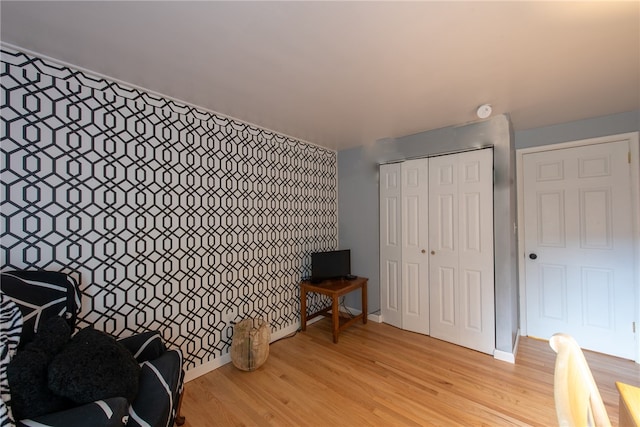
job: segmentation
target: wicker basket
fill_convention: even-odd
[[[232,363],[239,369],[245,371],[253,371],[263,365],[267,359],[269,354],[270,330],[268,322],[258,318],[247,318],[234,325],[233,337],[230,351]]]

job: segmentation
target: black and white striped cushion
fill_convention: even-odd
[[[22,328],[22,316],[19,308],[14,302],[0,291],[0,393],[1,397],[0,408],[0,426],[3,427],[13,425],[13,419],[10,408],[10,393],[7,375],[7,367],[12,358],[15,354],[19,345]]]
[[[179,349],[167,350],[159,332],[148,332],[119,340],[134,356],[142,368],[140,379],[138,396],[128,409],[127,426],[171,426],[175,417],[184,378],[182,354]],[[53,316],[60,316],[66,319],[73,329],[80,306],[80,296],[77,283],[72,277],[62,273],[42,271],[14,271],[1,273],[1,284],[3,292],[18,306],[24,322],[19,348],[31,341],[38,329],[41,321]],[[91,420],[91,425],[121,425],[124,419],[120,415],[120,402],[114,401],[115,407],[109,416],[95,424],[90,412],[106,407],[102,402],[111,403],[111,399],[28,420],[21,420],[19,426],[86,425],[87,420]],[[83,414],[79,418],[76,410]],[[75,420],[80,420],[80,424],[75,424]]]
[[[163,427],[170,427],[173,423],[176,413],[180,394],[182,390],[183,375],[182,368],[182,352],[176,349],[167,351],[158,358],[140,364],[142,369],[139,381],[138,397],[133,401],[129,411],[129,421],[126,427],[144,427],[148,426]]]
[[[21,349],[32,340],[39,327],[40,322],[54,316],[64,317],[73,329],[80,306],[80,297],[77,282],[70,276],[63,273],[44,271],[11,271],[2,273],[0,278],[1,282],[2,292],[19,306],[23,319],[23,328],[19,348]]]
[[[18,427],[116,427],[121,427],[125,425],[128,419],[128,403],[126,399],[122,397],[116,397],[97,401],[70,409],[52,414],[44,415],[30,419],[21,420],[17,423]]]
[[[138,363],[140,363],[158,358],[167,350],[162,338],[162,337],[158,331],[150,331],[117,340],[117,341],[130,351]]]

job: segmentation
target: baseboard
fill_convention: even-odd
[[[516,336],[515,344],[512,353],[496,349],[494,352],[494,358],[508,363],[515,364],[515,361],[518,349],[519,343],[520,334],[520,330],[518,329]]]
[[[378,323],[383,323],[383,318],[379,311],[378,312],[370,313],[367,315],[368,320]]]
[[[514,359],[516,358],[518,350],[520,335],[521,337],[520,329],[517,330],[515,345],[514,343],[514,348],[513,353]]]
[[[231,362],[231,357],[229,353],[225,353],[220,357],[191,369],[185,371],[185,377],[184,381],[187,382],[206,374],[222,366]]]
[[[231,357],[229,353],[225,353],[220,357],[191,369],[185,371],[185,382],[188,382],[231,362]],[[287,327],[272,334],[270,342],[272,343],[288,336],[299,330],[300,326],[299,323]],[[368,315],[368,320],[375,321],[381,324],[381,315],[373,313]],[[318,316],[308,321],[307,326],[323,319],[323,316]],[[361,310],[352,308],[348,308],[349,311],[354,314],[360,314]]]
[[[382,317],[379,311],[373,313],[369,313],[367,316],[367,320],[369,320],[378,323],[382,323]],[[346,307],[346,308],[351,314],[356,315],[360,314],[362,311],[359,309],[354,308],[350,307]]]
[[[377,323],[382,323],[382,315],[381,317],[380,313],[370,313],[367,315],[367,319]]]
[[[220,357],[191,369],[185,371],[185,383],[206,374],[218,368],[231,362],[231,358],[230,353],[225,353]],[[277,341],[290,335],[299,330],[300,326],[299,324],[294,324],[278,331],[277,331],[271,335],[270,343]],[[311,324],[323,318],[319,317],[310,320],[307,324]]]

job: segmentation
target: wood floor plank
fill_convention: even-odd
[[[331,324],[327,318],[308,326],[307,331],[271,344],[269,360],[255,372],[243,372],[228,364],[186,384],[182,412],[186,417],[185,427],[228,426],[481,426],[556,426],[553,396],[553,374],[555,355],[546,341],[521,338],[515,365],[499,361],[490,356],[422,335],[401,330],[385,324],[355,324],[342,333],[338,344],[332,343]],[[631,361],[590,352],[585,353],[614,426],[618,424],[618,396],[614,381],[621,381],[640,387],[640,366]]]

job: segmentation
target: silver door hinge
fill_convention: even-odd
[[[634,322],[636,321],[632,322],[632,330],[634,334],[636,331],[636,322]]]

